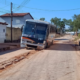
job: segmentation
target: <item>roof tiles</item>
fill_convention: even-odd
[[[19,16],[24,16],[28,14],[31,14],[29,13],[13,13],[13,16],[16,16],[14,17]],[[6,13],[6,14],[0,16],[3,17],[8,17],[12,15],[10,13]]]

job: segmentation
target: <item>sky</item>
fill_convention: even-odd
[[[25,13],[29,12],[33,17],[35,19],[39,19],[43,17],[44,17],[46,21],[50,22],[51,18],[57,17],[63,19],[64,18],[68,19],[72,19],[72,16],[75,14],[80,14],[80,8],[79,10],[80,6],[80,0],[0,0],[0,15],[7,13],[10,13],[10,4],[12,1],[13,5],[13,12],[16,13]],[[77,10],[72,10],[72,9],[76,9]],[[67,25],[66,27],[68,27]]]

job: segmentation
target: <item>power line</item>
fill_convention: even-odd
[[[37,10],[48,11],[69,11],[80,10],[80,8],[76,8],[70,9],[59,10],[55,10],[43,9],[36,8],[28,7],[21,5],[20,6],[31,9]],[[15,4],[13,5],[17,5],[19,4]]]
[[[23,5],[27,4],[30,0],[25,0],[20,4],[22,5],[18,6],[16,10],[17,10],[17,11],[23,7],[30,9],[42,11],[52,12],[55,11],[53,12],[64,11],[69,11],[80,10],[80,8],[69,9],[59,10],[55,10],[43,9],[35,8],[23,6]],[[18,4],[13,4],[16,5],[20,5]],[[7,3],[6,2],[6,4],[7,4]],[[8,10],[7,9],[7,11],[8,11]]]
[[[42,11],[46,11],[51,12],[55,11],[56,12],[65,11],[69,11],[80,10],[80,8],[69,9],[59,10],[54,10],[44,9],[34,8],[30,7],[22,6],[23,7],[30,9]]]
[[[23,7],[23,5],[27,4],[30,0],[25,0],[21,3],[22,4],[18,6],[17,9],[18,10]]]
[[[71,11],[76,10],[80,10],[80,8],[71,9],[59,10],[54,10],[42,9],[35,8],[27,7],[23,6],[23,7],[31,9],[39,10],[46,11]]]

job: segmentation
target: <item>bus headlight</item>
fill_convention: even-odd
[[[27,41],[23,39],[22,38],[21,43],[23,43],[27,42]]]
[[[46,41],[44,41],[43,44],[46,44]]]

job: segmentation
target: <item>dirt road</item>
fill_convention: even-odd
[[[71,44],[66,42],[69,41],[71,38],[71,36],[65,36],[57,39],[54,40],[56,40],[56,44],[55,44],[49,48],[50,49],[40,51],[32,55],[27,59],[27,58],[20,62],[16,64],[15,64],[11,67],[4,71],[0,73],[0,80],[78,80],[78,72],[77,65],[76,56],[76,52],[74,48],[70,45]]]

